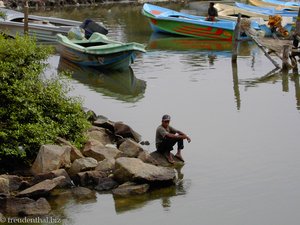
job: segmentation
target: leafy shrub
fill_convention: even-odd
[[[85,141],[83,134],[90,124],[85,117],[80,99],[68,96],[69,89],[57,78],[53,79],[42,79],[41,75],[47,65],[45,61],[51,53],[52,49],[49,47],[37,45],[34,39],[27,37],[16,37],[16,39],[6,39],[0,36],[0,163],[8,160],[15,159],[24,162],[31,162],[35,157],[41,145],[44,144],[54,143],[57,137],[63,137],[74,143],[79,147]]]

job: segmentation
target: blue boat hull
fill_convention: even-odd
[[[84,66],[97,67],[98,69],[109,70],[121,70],[128,69],[129,65],[132,64],[136,57],[136,55],[135,51],[127,51],[121,52],[105,55],[93,54],[89,54],[83,53],[74,49],[66,47],[67,46],[60,45],[59,47],[59,51],[62,57],[82,66]]]

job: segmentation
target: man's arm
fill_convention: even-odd
[[[191,140],[186,134],[178,130],[177,130],[176,134],[168,133],[165,135],[167,137],[177,139],[187,139],[188,142],[192,141]]]

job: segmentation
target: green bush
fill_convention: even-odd
[[[84,142],[85,138],[83,134],[90,124],[86,119],[80,99],[68,96],[69,88],[61,81],[57,78],[47,79],[42,79],[41,75],[47,65],[45,61],[51,53],[52,49],[49,47],[37,45],[34,39],[27,37],[16,37],[16,39],[6,39],[0,36],[0,163],[14,160],[20,161],[28,163],[34,159],[41,145],[44,144],[54,143],[57,137],[62,137],[72,142],[79,147]]]

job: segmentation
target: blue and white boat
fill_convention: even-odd
[[[192,37],[200,39],[213,40],[232,41],[236,22],[227,20],[218,19],[214,21],[209,21],[203,16],[197,16],[185,13],[178,12],[173,10],[146,3],[143,5],[142,14],[148,18],[151,28],[156,32],[160,32],[178,35]]]
[[[268,26],[269,16],[271,16],[272,15],[265,14],[260,11],[260,12],[252,10],[252,11],[241,8],[235,5],[230,5],[218,3],[214,5],[218,9],[219,18],[236,21],[237,19],[238,14],[241,14],[242,18],[248,18],[251,22],[251,27],[257,31],[261,30],[266,34],[263,36],[272,36],[272,33],[270,27]],[[284,29],[290,32],[294,27],[293,17],[286,17],[282,16],[282,21],[281,23]]]
[[[239,8],[252,12],[254,12],[258,14],[267,15],[269,16],[280,15],[283,17],[291,17],[295,18],[298,16],[298,12],[289,10],[287,9],[277,10],[273,7],[260,7],[247,4],[235,2],[235,5]]]
[[[273,7],[278,10],[285,9],[285,10],[289,10],[298,11],[300,6],[300,4],[299,2],[295,2],[289,1],[288,2],[277,0],[249,0],[249,2],[253,5],[261,7]]]

